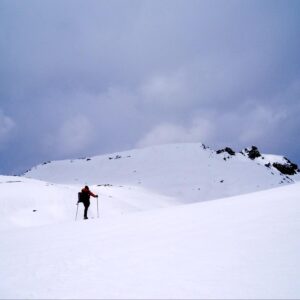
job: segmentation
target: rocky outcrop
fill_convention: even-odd
[[[256,158],[261,157],[261,153],[259,152],[257,147],[256,146],[252,146],[250,149],[246,148],[247,149],[244,149],[242,153],[244,154],[245,153],[250,159],[254,160]]]
[[[291,161],[284,157],[284,160],[287,162],[283,164],[283,163],[276,162],[271,165],[283,174],[288,175],[294,175],[298,173],[296,172],[299,172],[298,166],[295,164],[291,162]]]
[[[218,154],[226,152],[230,155],[235,155],[235,153],[231,148],[227,147],[226,148],[218,150],[215,152]]]
[[[267,156],[262,156],[257,147],[255,146],[250,147],[252,148],[247,148],[241,151],[240,153],[244,155],[249,157],[251,160],[255,160],[256,158],[260,158],[267,161],[263,164],[268,168],[274,168],[278,170],[280,172],[285,175],[293,175],[297,174],[300,170],[298,168],[297,164],[293,163],[288,159],[286,157],[282,157],[276,161],[268,161],[268,160]]]

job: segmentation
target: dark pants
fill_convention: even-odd
[[[83,203],[85,208],[84,211],[84,219],[87,219],[87,215],[88,209],[90,205],[90,201],[88,200],[89,201],[84,201]]]

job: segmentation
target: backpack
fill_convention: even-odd
[[[82,192],[79,192],[78,195],[78,203],[83,202],[84,202],[84,196]]]
[[[89,196],[88,194],[83,192],[79,192],[78,195],[78,203],[82,202],[83,203],[89,200]]]

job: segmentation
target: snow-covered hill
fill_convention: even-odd
[[[282,174],[276,169],[272,167],[268,168],[265,166],[267,159],[262,162],[249,159],[249,157],[239,153],[231,155],[226,152],[218,153],[199,143],[194,144],[178,144],[158,146],[89,158],[65,161],[53,161],[36,167],[26,173],[25,177],[38,179],[56,183],[73,184],[88,184],[95,185],[104,184],[134,186],[139,186],[156,193],[177,199],[184,203],[204,201],[267,189],[283,184],[293,182],[293,176],[287,176]]]

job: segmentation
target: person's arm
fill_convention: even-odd
[[[90,191],[89,190],[89,195],[96,198],[97,197],[99,196],[94,194]]]

